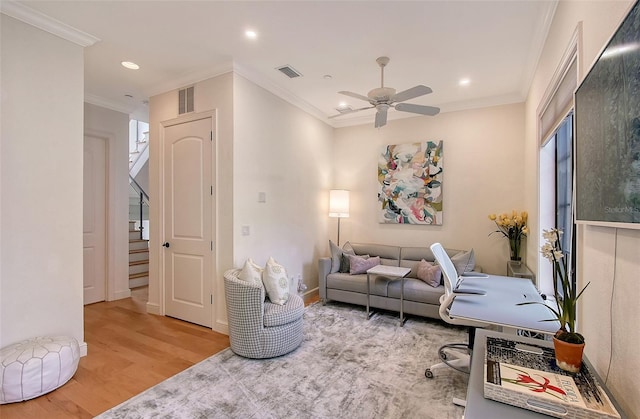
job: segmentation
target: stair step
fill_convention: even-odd
[[[148,273],[143,273],[141,274],[130,275],[129,278],[129,288],[136,288],[142,286],[148,285],[149,281]]]
[[[129,240],[134,239],[140,239],[140,234],[141,234],[140,230],[129,230]]]
[[[129,239],[129,250],[138,250],[147,249],[148,251],[148,240],[143,240],[139,239],[133,240]]]
[[[148,272],[142,272],[140,273],[130,274],[129,277],[130,280],[144,277],[148,277]]]
[[[129,261],[131,262],[135,261],[148,260],[149,258],[149,249],[138,249],[136,250],[130,250],[129,253]]]
[[[129,275],[135,274],[144,273],[148,275],[149,267],[148,261],[144,261],[144,263],[132,262],[130,262],[129,267]]]

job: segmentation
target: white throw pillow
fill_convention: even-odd
[[[259,285],[263,288],[263,283],[262,278],[264,269],[258,265],[250,258],[246,262],[238,275],[238,278],[242,280],[251,284]]]
[[[269,299],[273,304],[284,305],[289,298],[289,280],[285,268],[279,264],[271,257],[270,257],[266,265],[262,279]]]

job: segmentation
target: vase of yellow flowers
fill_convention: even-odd
[[[517,262],[521,261],[521,254],[522,242],[528,233],[527,222],[528,214],[525,210],[519,213],[514,210],[510,215],[505,213],[497,215],[495,214],[490,214],[489,219],[495,222],[498,228],[499,229],[489,234],[500,233],[509,240],[510,252],[510,259]]]

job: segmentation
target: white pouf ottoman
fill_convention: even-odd
[[[49,336],[30,339],[0,349],[0,404],[3,404],[31,399],[49,392],[65,384],[75,373],[78,367],[80,351],[76,338],[65,336]]]

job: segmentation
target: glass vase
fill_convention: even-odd
[[[521,260],[520,254],[521,248],[521,239],[517,238],[509,238],[510,250],[510,260],[520,262]]]

